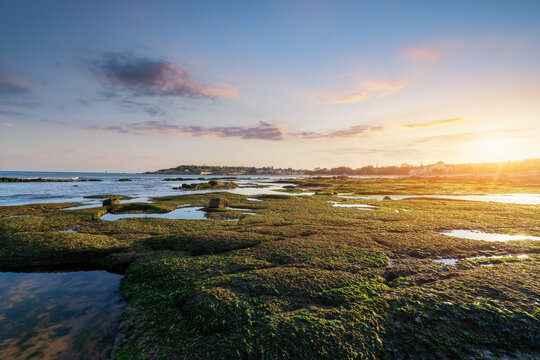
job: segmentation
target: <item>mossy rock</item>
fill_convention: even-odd
[[[15,234],[0,236],[0,268],[5,268],[9,269],[13,268],[52,265],[91,265],[98,266],[99,260],[105,256],[114,252],[120,251],[126,246],[119,241],[109,236],[101,235],[74,233],[50,232],[23,232]]]
[[[238,187],[237,183],[231,182],[224,182],[213,180],[208,181],[210,182],[204,183],[184,184],[183,183],[181,187],[176,187],[173,189],[192,190],[202,190],[213,189],[211,190],[218,189],[233,189]]]
[[[110,198],[103,200],[102,205],[105,206],[117,205],[121,203],[120,199],[116,198]]]
[[[207,207],[212,209],[219,208],[225,208],[229,206],[229,200],[224,198],[211,198]]]
[[[126,204],[119,204],[110,206],[108,210],[109,212],[114,214],[127,213],[166,213],[174,210],[174,207],[166,205],[161,204],[143,203],[128,203]]]

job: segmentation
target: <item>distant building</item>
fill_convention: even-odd
[[[446,174],[454,170],[453,166],[447,165],[441,161],[437,162],[437,163],[425,166],[409,171],[409,176],[428,176],[435,175]]]

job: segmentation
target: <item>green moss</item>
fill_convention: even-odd
[[[317,186],[323,189],[317,196],[292,196],[281,194],[258,196],[261,202],[249,202],[244,195],[225,193],[177,195],[152,199],[153,203],[120,204],[111,206],[110,212],[168,212],[181,205],[206,206],[211,197],[224,197],[230,201],[230,208],[209,213],[207,220],[179,220],[150,218],[124,219],[112,222],[99,221],[104,208],[63,211],[64,204],[0,208],[0,214],[29,214],[25,216],[0,219],[4,255],[0,256],[6,265],[39,263],[49,259],[57,263],[72,259],[99,258],[93,266],[126,272],[121,289],[130,306],[124,314],[116,359],[175,358],[212,359],[364,359],[537,357],[538,353],[540,246],[538,241],[487,242],[455,238],[439,234],[445,230],[468,229],[498,233],[540,235],[540,214],[535,206],[435,199],[420,196],[404,200],[346,199],[336,197],[334,193],[365,194],[445,194],[455,191],[470,193],[490,192],[495,193],[540,192],[540,186],[520,181],[513,184],[447,179],[414,180],[408,179],[322,179],[290,180],[304,190]],[[437,257],[462,258],[479,255],[529,254],[529,257],[465,261],[450,266],[434,262]],[[335,206],[329,201],[377,206],[372,211]],[[244,215],[233,208],[248,208],[258,216]],[[76,226],[80,234],[56,233]],[[233,218],[240,221],[221,221]]]
[[[148,203],[128,203],[126,204],[112,204],[108,209],[109,212],[114,214],[125,213],[166,213],[171,211],[175,208],[168,206],[164,205],[160,205]]]
[[[135,198],[130,196],[125,195],[111,194],[104,194],[100,195],[94,195],[84,196],[84,198],[95,199],[99,199],[116,198],[122,200],[126,200]]]
[[[224,182],[213,180],[211,180],[206,183],[196,183],[190,184],[184,183],[181,187],[177,187],[173,189],[192,190],[196,190],[219,189],[233,189],[238,187],[237,183],[231,182]]]
[[[112,252],[121,250],[125,245],[113,238],[102,235],[96,235],[73,233],[45,232],[22,232],[9,235],[0,236],[0,267],[7,268],[53,265],[82,265],[90,263],[96,263],[100,256],[103,256]]]
[[[102,205],[104,206],[119,205],[121,203],[120,199],[116,198],[108,198],[103,200]]]

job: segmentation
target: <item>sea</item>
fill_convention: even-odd
[[[189,184],[209,181],[197,179],[202,177],[206,179],[216,178],[223,178],[223,176],[213,175],[194,175],[119,173],[69,172],[0,171],[0,177],[25,178],[69,179],[75,181],[69,182],[24,182],[0,183],[0,206],[13,205],[21,205],[37,203],[78,203],[90,205],[100,203],[101,200],[84,198],[87,196],[107,194],[126,195],[134,197],[133,201],[147,201],[152,197],[212,192],[217,190],[188,191],[175,189],[185,183]],[[289,184],[272,182],[294,177],[279,177],[257,176],[234,176],[234,181],[239,184],[239,188],[226,191],[249,196],[255,195],[281,193],[276,191]],[[163,181],[167,178],[182,178],[182,181]],[[123,178],[128,178],[133,181],[117,181]],[[97,179],[102,181],[82,181],[80,180]],[[256,187],[262,185],[266,187]]]
[[[0,183],[0,206],[40,203],[73,203],[82,204],[90,207],[100,204],[101,200],[85,198],[87,196],[109,194],[132,196],[134,199],[122,202],[139,202],[150,201],[150,197],[217,192],[223,190],[211,190],[189,191],[174,188],[179,187],[184,183],[188,184],[208,181],[208,179],[223,179],[222,175],[205,175],[118,173],[70,172],[0,171],[0,177],[70,179],[75,180],[71,182],[26,182]],[[226,190],[228,192],[250,196],[269,194],[284,194],[278,190],[289,184],[285,180],[297,178],[297,176],[280,176],[249,175],[245,176],[230,176],[240,187]],[[426,194],[420,196],[452,199],[530,205],[540,205],[540,194],[518,194],[446,195]],[[389,195],[396,200],[412,197],[420,195],[399,195],[386,194],[370,196],[351,196],[351,197],[382,200],[385,195]],[[182,178],[182,181],[163,181],[167,178]],[[131,181],[122,182],[117,180],[128,177]],[[80,181],[88,179],[98,179],[102,181]],[[310,191],[296,195],[311,195]],[[367,179],[382,176],[366,176]],[[199,180],[202,176],[206,180]]]

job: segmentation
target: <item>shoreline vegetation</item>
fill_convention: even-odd
[[[540,159],[526,159],[528,160],[490,163],[446,164],[441,161],[430,165],[413,165],[405,163],[400,165],[384,166],[376,166],[370,165],[355,169],[343,166],[329,169],[325,168],[316,168],[311,170],[303,169],[264,167],[228,166],[186,165],[182,165],[172,168],[146,172],[143,174],[200,175],[308,175],[312,176],[323,175],[347,175],[351,176],[372,175],[415,176],[460,175],[524,175],[534,176],[540,174]]]
[[[226,192],[231,183],[214,180],[199,185],[218,191],[200,194],[189,193],[151,198],[149,203],[121,203],[131,194],[91,195],[86,197],[103,200],[102,207],[62,210],[77,204],[69,203],[0,206],[0,270],[9,271],[106,270],[123,274],[120,291],[128,303],[121,319],[112,357],[116,359],[353,359],[534,359],[540,356],[540,240],[540,206],[422,197],[426,195],[465,194],[540,194],[540,177],[423,177],[367,179],[325,176],[282,180],[289,184],[280,194],[248,196]],[[100,218],[106,214],[159,214],[190,206],[201,208],[207,216],[199,221],[140,217],[106,221]],[[465,239],[441,234],[457,229],[525,236],[525,240],[491,241]],[[214,212],[207,208],[212,198],[225,198],[229,205]],[[412,196],[405,199],[391,199],[400,193]],[[360,197],[364,195],[379,195],[383,200]],[[443,259],[456,259],[450,264]]]

